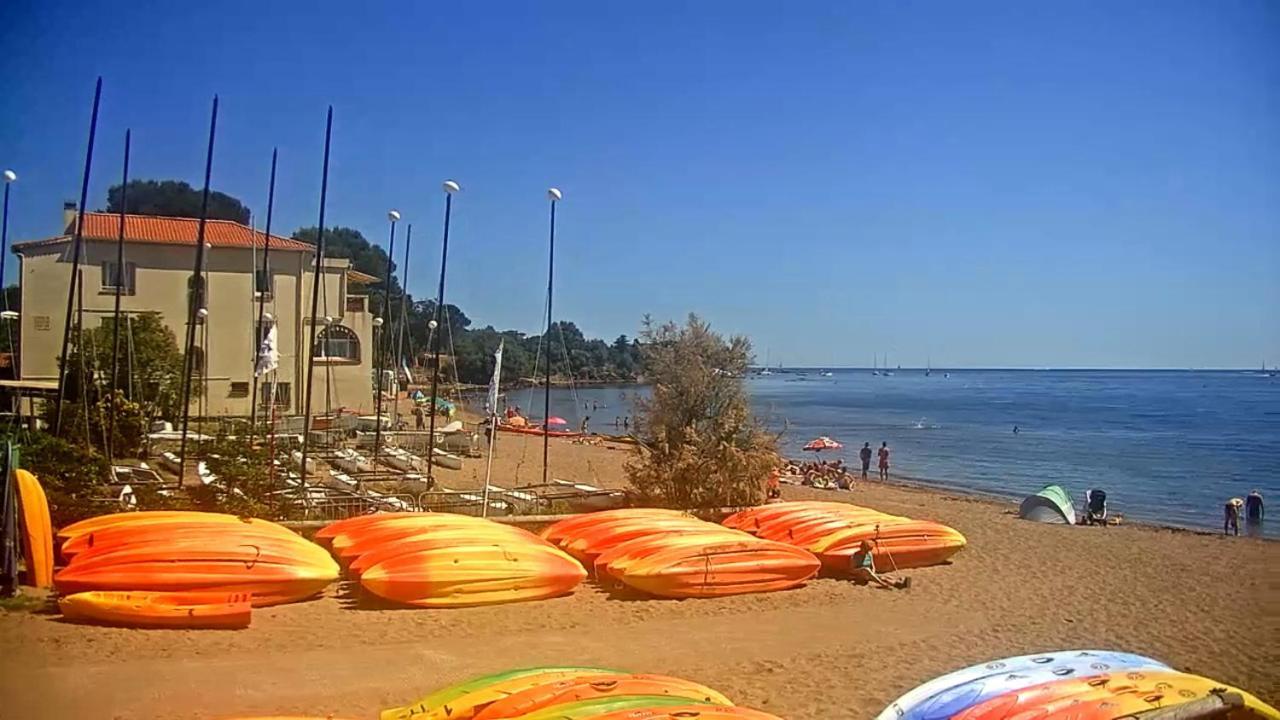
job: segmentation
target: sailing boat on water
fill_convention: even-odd
[[[927,377],[931,375],[931,359],[927,359],[926,369],[924,375]]]
[[[884,361],[882,375],[887,376],[893,376],[894,372],[888,369],[887,352],[884,356]]]
[[[873,354],[873,365],[872,376],[878,376],[881,374],[878,368],[878,357]]]

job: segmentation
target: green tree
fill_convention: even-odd
[[[345,227],[334,227],[326,230],[326,255],[335,258],[347,258],[351,260],[351,267],[355,270],[382,279],[385,283],[387,267],[387,254],[385,249],[371,243],[357,230]],[[293,239],[315,245],[318,235],[317,227],[312,226],[299,229],[292,234]],[[399,281],[393,275],[390,293],[394,296],[402,294]],[[382,307],[381,292],[375,298],[375,311],[380,312]],[[394,274],[396,266],[393,261],[391,268]]]
[[[642,444],[626,467],[631,484],[650,502],[680,508],[751,505],[762,500],[764,480],[777,461],[776,438],[768,434],[752,415],[743,379],[751,355],[750,342],[740,335],[725,339],[692,314],[683,327],[670,322],[656,328],[648,322],[643,333],[644,371],[652,386],[651,398],[637,401],[637,432]]]
[[[125,198],[126,206],[125,212],[145,215],[199,218],[202,204],[202,190],[194,188],[184,181],[168,180],[130,180]],[[208,213],[209,219],[222,219],[248,224],[250,220],[250,211],[239,199],[218,191],[210,191]],[[122,186],[118,184],[109,187],[106,212],[117,213],[121,211]]]
[[[116,415],[114,448],[117,454],[132,454],[139,450],[145,430],[155,419],[179,417],[181,410],[182,381],[185,365],[175,335],[161,320],[156,312],[138,314],[122,324],[115,387],[119,390],[114,402],[108,397],[111,384],[114,320],[108,317],[99,328],[86,328],[82,334],[73,328],[73,344],[68,353],[67,400],[63,407],[63,423],[68,438],[81,439],[86,436],[86,405],[89,444],[102,444],[113,408]],[[50,424],[56,408],[49,402],[45,410]],[[193,378],[193,393],[198,392],[201,384]]]

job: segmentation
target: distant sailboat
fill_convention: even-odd
[[[926,369],[924,375],[927,377],[931,375],[931,359],[927,359]]]
[[[877,356],[873,354],[873,365],[872,376],[879,376],[880,374],[877,364],[878,360]]]
[[[882,375],[887,376],[893,376],[895,372],[888,370],[888,366],[887,353],[884,355],[884,363],[883,367],[886,368],[882,371]]]

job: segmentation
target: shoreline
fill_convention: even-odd
[[[1014,495],[1005,495],[977,490],[970,490],[937,484],[927,478],[909,475],[891,474],[887,484],[898,487],[962,499],[967,499],[985,502],[995,505],[1013,504],[1013,513],[1022,499]],[[1171,522],[1132,519],[1123,513],[1119,513],[1124,519],[1122,526],[1139,527],[1154,530],[1178,532],[1211,537],[1223,535],[1223,533],[1200,527],[1181,525]],[[1243,531],[1239,537],[1270,542],[1280,542],[1280,538],[1263,535],[1246,535]],[[878,481],[867,481],[883,484]],[[1245,524],[1242,518],[1241,525]]]

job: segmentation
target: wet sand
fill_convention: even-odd
[[[867,482],[851,493],[785,487],[786,498],[842,499],[891,512],[947,522],[967,534],[970,545],[951,565],[910,571],[914,587],[897,593],[823,578],[795,591],[709,600],[621,600],[586,583],[571,597],[519,605],[441,611],[363,608],[346,585],[336,585],[320,600],[256,611],[252,627],[243,631],[142,631],[71,625],[50,614],[0,611],[0,718],[215,718],[249,714],[313,714],[362,719],[469,676],[520,666],[572,663],[676,674],[717,687],[736,701],[797,720],[837,717],[870,718],[902,692],[943,672],[997,657],[1056,649],[1090,647],[1134,651],[1247,689],[1274,704],[1280,701],[1280,543],[1132,525],[1102,529],[1041,525],[1016,519],[1012,504]],[[552,476],[608,487],[622,487],[626,447],[595,447],[552,440]],[[501,435],[493,482],[504,487],[535,482],[541,477],[541,438]],[[463,471],[437,471],[446,486],[475,487],[483,476],[484,462],[470,459]]]

